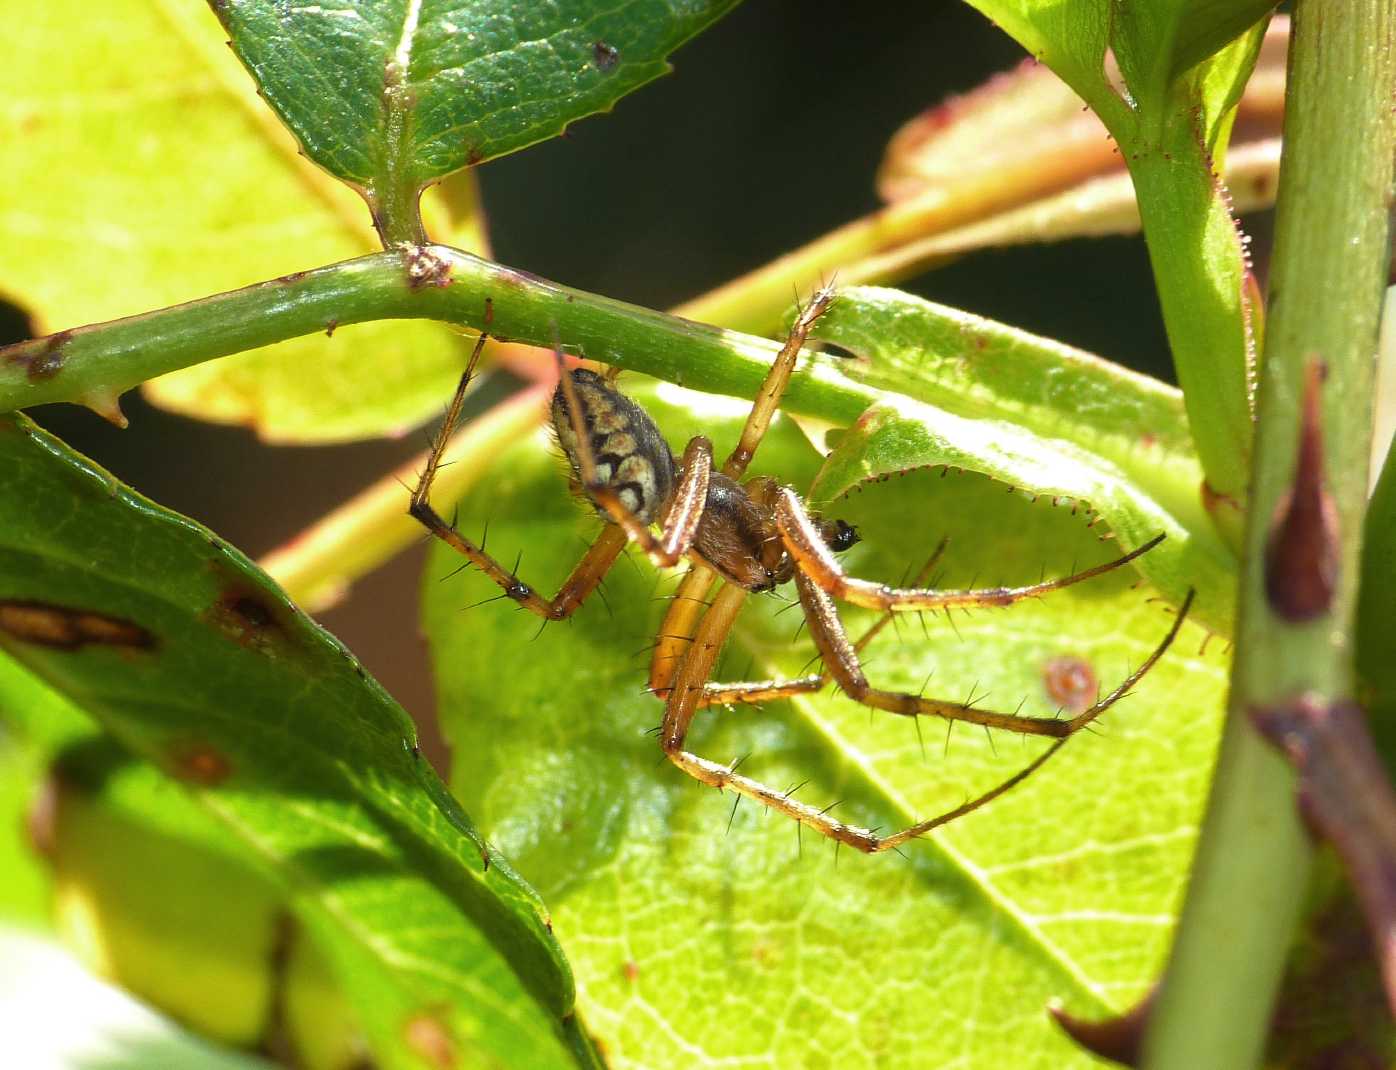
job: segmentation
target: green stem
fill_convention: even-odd
[[[155,376],[218,357],[351,323],[394,318],[427,318],[490,332],[494,337],[551,347],[560,336],[571,351],[699,390],[753,398],[779,346],[772,341],[707,326],[558,285],[443,246],[388,251],[121,320],[89,326],[0,349],[0,412],[56,401],[77,402],[108,410],[117,395]],[[785,398],[790,409],[850,424],[879,394],[842,376],[834,359],[821,359],[798,371]]]
[[[1370,442],[1373,363],[1387,264],[1387,226],[1393,155],[1392,91],[1396,84],[1396,19],[1388,0],[1352,0],[1344,5],[1302,0],[1296,5],[1265,356],[1261,378],[1255,453],[1228,726],[1179,931],[1145,1040],[1146,1068],[1251,1068],[1262,1059],[1272,1006],[1305,892],[1313,852],[1295,806],[1293,773],[1248,724],[1247,712],[1305,694],[1330,701],[1352,696],[1353,625]],[[1266,598],[1264,562],[1274,518],[1293,482],[1306,368],[1318,358],[1329,370],[1322,392],[1323,486],[1336,513],[1338,579],[1327,608],[1309,620],[1286,619]]]

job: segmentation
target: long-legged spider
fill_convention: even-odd
[[[708,438],[695,436],[676,460],[649,415],[601,376],[580,367],[568,373],[558,350],[559,383],[551,402],[551,421],[570,465],[573,488],[589,498],[606,525],[552,599],[546,599],[437,514],[429,502],[430,487],[485,342],[483,334],[474,349],[411,502],[409,513],[483,571],[511,600],[547,621],[568,618],[601,581],[630,540],[638,544],[658,567],[671,567],[687,556],[691,564],[666,613],[651,661],[650,690],[665,703],[659,738],[665,756],[691,776],[718,789],[730,788],[838,841],[869,853],[890,849],[984,805],[1021,782],[1133,687],[1171,645],[1188,610],[1191,594],[1152,654],[1110,693],[1069,719],[1030,717],[872,687],[861,668],[858,653],[895,612],[1009,605],[1119,568],[1158,544],[1162,534],[1116,560],[1067,576],[1026,586],[955,590],[891,587],[848,576],[833,555],[858,541],[848,523],[811,516],[795,492],[764,476],[740,481],[771,421],[809,331],[834,298],[831,289],[821,289],[801,312],[758,393],[733,452],[715,472]],[[735,702],[756,703],[818,690],[832,679],[849,697],[864,705],[902,716],[932,716],[1056,739],[1054,744],[1007,780],[958,807],[887,836],[835,819],[830,814],[684,749],[689,725],[698,708]],[[710,680],[716,659],[748,594],[772,589],[792,578],[824,672],[787,680],[717,683]],[[857,644],[850,641],[835,608],[834,598],[884,612]],[[706,596],[717,579],[726,581],[710,601]]]

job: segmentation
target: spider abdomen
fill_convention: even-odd
[[[590,370],[578,368],[570,373],[582,413],[582,422],[588,434],[598,481],[614,491],[624,506],[644,523],[654,522],[663,514],[676,483],[676,466],[668,445],[651,418],[635,403]],[[561,385],[552,396],[551,419],[560,444],[567,457],[575,479],[581,480],[576,437]]]

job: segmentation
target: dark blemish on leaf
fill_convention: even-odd
[[[1138,1066],[1141,1058],[1143,1037],[1156,994],[1155,988],[1136,1006],[1121,1016],[1095,1021],[1089,1021],[1072,1016],[1055,1004],[1049,1005],[1048,1011],[1062,1029],[1084,1049],[1102,1058],[1127,1066]]]
[[[484,304],[484,312],[483,323],[486,330],[492,326],[494,317],[494,307],[492,297],[486,296]]]
[[[1297,623],[1311,620],[1327,612],[1335,592],[1339,570],[1337,512],[1332,497],[1324,485],[1321,386],[1326,373],[1323,362],[1313,357],[1306,368],[1295,472],[1291,486],[1277,506],[1265,552],[1265,581],[1267,598],[1272,608],[1284,619]]]
[[[1062,655],[1049,658],[1042,667],[1042,675],[1045,688],[1052,701],[1071,714],[1079,714],[1091,706],[1096,700],[1099,684],[1092,667],[1085,659],[1072,655]]]
[[[471,145],[467,151],[467,166],[474,166],[481,162],[484,158],[484,151],[478,146]]]
[[[603,72],[611,70],[618,63],[620,54],[618,49],[604,41],[598,40],[592,44],[593,60],[596,67]]]
[[[640,971],[638,966],[634,961],[626,960],[622,965],[621,969],[622,975],[626,981],[633,983],[637,980]]]
[[[406,270],[409,288],[414,291],[429,285],[437,287],[445,287],[451,285],[452,266],[449,260],[430,247],[424,246],[411,246],[404,251]]]
[[[325,329],[325,333],[327,337],[332,337],[338,325],[338,319],[330,319],[327,323]]]
[[[77,650],[88,645],[99,645],[130,649],[149,649],[155,647],[155,638],[149,631],[131,621],[97,612],[64,607],[32,600],[0,600],[0,631],[22,641],[63,650]]]
[[[164,766],[167,772],[177,779],[207,787],[217,786],[227,780],[232,772],[232,764],[226,755],[207,743],[190,740],[179,740],[167,748]]]
[[[284,285],[298,282],[304,279],[308,275],[308,271],[298,271],[281,276],[273,280],[276,284],[280,284]]]
[[[269,601],[260,593],[239,584],[226,589],[221,597],[203,615],[204,619],[239,644],[269,656],[287,639],[286,621],[289,611]]]
[[[434,1014],[420,1013],[409,1019],[403,1029],[403,1037],[407,1047],[434,1067],[444,1070],[453,1070],[457,1065],[456,1046],[445,1023]]]

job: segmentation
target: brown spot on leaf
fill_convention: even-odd
[[[1098,693],[1098,680],[1090,663],[1084,659],[1073,655],[1063,655],[1050,658],[1043,664],[1042,673],[1045,688],[1052,701],[1071,714],[1078,714],[1089,708],[1096,700]]]
[[[332,318],[327,323],[325,329],[325,333],[327,337],[332,337],[338,325],[338,320]]]
[[[64,650],[76,650],[87,645],[105,645],[131,649],[151,649],[155,644],[155,639],[149,631],[131,621],[97,612],[64,607],[32,600],[0,600],[0,631],[22,641]]]
[[[226,755],[207,743],[189,740],[181,740],[171,745],[167,751],[166,770],[175,778],[203,786],[216,786],[224,782],[232,773],[232,764]]]
[[[1314,357],[1306,368],[1296,465],[1292,484],[1277,506],[1265,552],[1265,585],[1269,604],[1282,617],[1296,623],[1311,620],[1327,612],[1337,586],[1339,563],[1337,510],[1331,495],[1324,484],[1321,391],[1326,366]]]
[[[640,971],[638,965],[633,961],[627,960],[622,964],[621,971],[624,978],[627,982],[633,983],[637,980]]]
[[[596,67],[603,72],[608,71],[615,67],[619,60],[620,54],[618,49],[604,41],[598,40],[592,44],[593,58]]]
[[[308,271],[299,271],[280,276],[274,280],[275,283],[285,285],[295,283],[301,281],[308,275]]]
[[[235,585],[225,590],[221,598],[205,612],[204,619],[241,645],[269,654],[286,641],[286,608],[272,602],[263,594],[250,588]]]
[[[403,1029],[404,1040],[408,1048],[440,1070],[453,1070],[457,1065],[456,1046],[446,1025],[433,1014],[421,1013],[408,1020]]]

